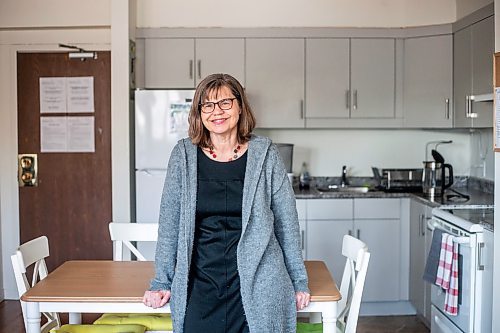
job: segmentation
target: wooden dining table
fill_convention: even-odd
[[[80,261],[67,261],[53,271],[48,276],[26,292],[21,298],[27,305],[27,333],[40,333],[41,312],[50,312],[69,313],[69,322],[76,324],[81,323],[81,313],[170,313],[170,306],[168,302],[164,307],[155,309],[145,306],[142,302],[144,291],[149,287],[149,283],[154,274],[154,262],[138,261],[98,261],[82,260]],[[325,263],[321,261],[305,261],[311,294],[311,301],[308,307],[299,312],[317,312],[322,313],[323,333],[334,333],[336,329],[337,302],[341,299],[340,293]]]

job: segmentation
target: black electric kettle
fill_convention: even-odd
[[[435,161],[423,161],[424,166],[423,169],[422,182],[423,192],[425,196],[431,197],[436,197],[444,195],[444,190],[450,187],[453,183],[453,169],[450,164],[444,163],[444,159],[442,155],[436,150],[432,150],[432,155]],[[448,170],[448,175],[446,178],[446,170]]]

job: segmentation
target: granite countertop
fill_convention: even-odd
[[[400,193],[386,192],[378,190],[371,190],[365,193],[355,192],[320,192],[316,188],[327,183],[335,183],[336,178],[322,177],[314,180],[311,184],[310,189],[304,190],[299,189],[297,181],[294,181],[294,191],[297,199],[340,199],[363,198],[412,198],[432,207],[439,207],[445,205],[494,205],[494,181],[471,177],[458,177],[455,181],[455,185],[451,188],[463,194],[469,195],[470,199],[466,200],[457,196],[453,198],[454,192],[446,190],[444,196],[435,198],[428,198],[422,193],[409,193],[404,192]],[[354,180],[355,185],[369,186],[373,184],[372,180],[368,178]],[[493,225],[484,224],[486,229],[493,231]]]

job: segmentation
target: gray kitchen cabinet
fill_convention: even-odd
[[[365,39],[329,38],[320,39],[308,38],[306,42],[306,111],[307,127],[321,127],[338,126],[338,121],[329,122],[330,119],[382,119],[395,117],[395,39],[387,38],[369,38]],[[351,122],[355,126],[359,126],[359,123]]]
[[[349,234],[359,238],[366,243],[371,253],[370,262],[363,297],[363,302],[378,302],[401,301],[401,281],[402,261],[400,247],[405,244],[401,244],[400,211],[401,199],[378,199],[317,199],[307,200],[306,251],[308,260],[322,260],[326,262],[336,281],[340,282],[346,259],[341,254],[343,235]]]
[[[427,229],[427,221],[431,216],[432,207],[423,204],[415,200],[410,200],[410,263],[409,298],[417,313],[424,321],[428,325],[430,325],[431,317],[430,318],[431,303],[430,292],[431,288],[430,284],[424,281],[422,277],[424,273],[427,257],[431,242],[432,232]]]
[[[402,268],[401,259],[401,231],[400,227],[401,221],[401,199],[378,199],[368,198],[366,199],[354,199],[354,208],[353,235],[367,244],[371,254],[363,296],[363,302],[376,302],[397,301],[401,300],[401,272]]]
[[[244,87],[245,84],[245,78],[244,74],[245,70],[244,65],[244,38],[233,38],[235,39],[226,38],[212,39],[196,39],[196,85],[209,74],[218,73],[224,73],[229,74],[236,78]]]
[[[264,128],[304,128],[305,123],[304,118],[304,38],[246,38],[246,91],[257,120],[257,127]]]
[[[244,38],[221,38],[199,39],[188,38],[184,39],[168,38],[151,38],[145,40],[145,88],[194,88],[206,75],[214,73],[227,73],[236,77],[244,85]]]
[[[493,94],[493,73],[494,33],[494,16],[489,17],[458,31],[454,35],[454,94],[455,98],[454,127],[460,128],[487,127],[492,127],[493,121],[493,105],[489,97],[484,102],[484,94]]]
[[[349,46],[350,42],[348,38],[326,38],[318,39],[308,38],[306,41],[306,118],[349,118],[350,114],[350,95],[349,91],[350,73],[350,55]]]
[[[381,38],[361,39],[353,38],[351,41],[351,90],[350,88],[351,100],[350,102],[351,108],[350,118],[395,118],[395,39]]]
[[[166,39],[168,38],[154,39],[145,39],[145,88],[194,88],[194,47],[195,43],[194,39]]]
[[[306,251],[308,260],[320,260],[324,261],[329,269],[338,285],[340,285],[345,264],[345,257],[342,256],[342,243],[344,235],[348,234],[352,234],[353,224],[353,199],[313,199],[307,201],[307,214]]]
[[[453,38],[451,34],[438,36],[411,38],[405,39],[404,50],[404,81],[403,92],[404,126],[422,128],[451,128],[453,124],[452,108],[453,68]]]

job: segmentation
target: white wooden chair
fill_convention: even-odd
[[[113,260],[118,261],[124,261],[124,249],[134,254],[138,261],[148,261],[144,256],[132,242],[156,242],[158,237],[158,223],[123,223],[111,222],[109,225],[110,236],[113,243],[114,252],[113,256]],[[168,333],[173,331],[153,331],[147,330],[146,333]],[[149,314],[153,318],[157,314]],[[140,317],[146,317],[149,315],[145,314]],[[154,318],[158,320],[166,320],[164,319]]]
[[[123,261],[123,251],[124,247],[134,254],[139,261],[145,261],[147,260],[141,252],[130,242],[156,242],[158,235],[158,223],[121,223],[111,222],[109,225],[110,236],[113,243],[114,251],[113,260],[118,261]]]
[[[345,333],[355,333],[357,325],[362,296],[364,286],[370,257],[366,244],[358,239],[346,234],[343,239],[342,253],[346,258],[346,262],[341,283],[340,291],[342,298],[338,304],[337,331]]]
[[[48,273],[45,260],[49,255],[49,248],[47,236],[42,236],[25,243],[19,246],[15,254],[11,256],[11,260],[17,286],[18,292],[20,297],[38,282],[46,277]],[[57,313],[42,313],[47,318],[47,322],[41,327],[41,333],[48,333],[52,328],[60,327],[61,323]],[[26,302],[20,300],[25,327],[27,331],[27,323]],[[31,282],[29,281],[25,269],[34,264],[33,276]]]

